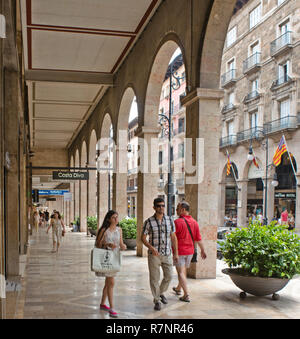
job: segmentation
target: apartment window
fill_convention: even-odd
[[[252,129],[257,127],[258,125],[258,112],[254,112],[256,113],[251,113],[250,116],[250,128]]]
[[[227,135],[230,136],[234,134],[234,124],[233,120],[228,122],[227,123]]]
[[[230,92],[232,93],[229,93],[228,98],[228,103],[229,105],[233,105],[234,104],[235,96],[234,92]]]
[[[178,145],[178,158],[184,158],[184,143],[182,143]]]
[[[229,71],[235,69],[235,60],[234,59],[230,60],[227,64],[227,70]]]
[[[178,122],[178,133],[184,132],[184,124],[185,120],[184,118],[180,118]]]
[[[252,93],[258,91],[259,85],[259,81],[257,77],[256,79],[252,80],[251,83],[251,91]]]
[[[260,48],[259,41],[256,42],[250,46],[250,56],[256,53],[259,53],[260,52]]]
[[[234,26],[227,34],[227,47],[228,47],[234,43],[236,41],[237,37],[237,26]]]
[[[281,36],[290,31],[290,23],[289,19],[279,25],[278,28],[279,28],[278,32],[279,36]]]
[[[163,152],[161,151],[159,151],[159,165],[162,165],[163,163]]]
[[[281,84],[288,81],[288,78],[290,66],[289,60],[278,66],[278,84]]]
[[[261,18],[261,4],[256,7],[256,8],[251,11],[249,15],[250,29],[259,23]]]
[[[290,115],[290,101],[288,98],[287,100],[281,101],[280,104],[280,119],[284,118]]]

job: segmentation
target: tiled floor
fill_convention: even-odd
[[[273,301],[270,296],[260,297],[249,296],[242,301],[239,297],[240,290],[231,281],[229,277],[221,273],[224,263],[218,260],[217,279],[195,280],[189,280],[191,303],[180,302],[170,288],[178,283],[174,268],[174,277],[167,295],[170,304],[162,306],[162,310],[158,312],[153,310],[152,297],[150,290],[148,279],[147,258],[137,258],[134,251],[124,251],[123,267],[116,281],[115,294],[115,306],[121,318],[139,319],[176,318],[198,318],[202,319],[217,318],[235,319],[242,318],[300,318],[300,279],[295,279],[290,282],[285,289],[279,292],[281,297],[279,301]],[[107,313],[99,310],[99,302],[105,278],[97,278],[90,270],[89,256],[95,239],[79,233],[67,233],[59,253],[55,254],[51,253],[51,234],[46,235],[45,229],[40,229],[39,234],[35,234],[31,237],[26,269],[22,284],[22,290],[19,298],[16,318],[28,319],[33,318],[88,319],[102,319],[108,317]]]

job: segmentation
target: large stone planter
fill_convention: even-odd
[[[133,249],[133,251],[136,247],[136,239],[125,239],[123,240],[126,245],[128,249]]]
[[[231,279],[237,287],[244,291],[240,293],[240,298],[245,298],[247,293],[251,294],[255,296],[259,296],[272,295],[273,300],[279,300],[279,295],[275,293],[284,288],[288,283],[290,279],[270,278],[263,278],[259,277],[249,276],[242,275],[238,273],[237,269],[232,269],[228,268],[222,270],[223,273],[229,275]]]

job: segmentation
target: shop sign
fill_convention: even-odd
[[[275,194],[275,198],[284,199],[296,199],[296,193],[284,193],[278,192],[276,193]]]
[[[38,193],[40,195],[54,195],[63,196],[64,194],[70,192],[67,190],[39,190]]]
[[[54,171],[52,174],[53,181],[54,180],[89,180],[89,172],[70,172]]]

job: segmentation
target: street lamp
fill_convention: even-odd
[[[268,190],[268,171],[271,166],[273,166],[273,162],[272,164],[268,164],[268,150],[269,142],[268,135],[269,134],[265,133],[264,129],[259,127],[255,127],[255,131],[251,134],[250,141],[249,153],[248,153],[247,157],[249,161],[253,161],[254,159],[253,149],[252,145],[252,141],[253,137],[257,139],[258,139],[258,135],[260,132],[264,138],[265,136],[265,143],[261,145],[265,148],[266,152],[266,163],[265,182],[264,186],[265,194],[264,215],[263,224],[266,225],[268,224],[267,211],[268,198],[267,194]],[[271,183],[273,187],[277,187],[278,186],[278,182],[276,172]]]
[[[182,65],[182,55],[178,56],[170,65],[168,70],[169,80],[169,116],[160,113],[159,116],[160,119],[159,122],[163,129],[162,133],[168,136],[168,173],[167,208],[167,214],[172,217],[172,199],[175,190],[174,187],[172,172],[171,154],[172,142],[172,116],[173,112],[172,97],[172,91],[179,89],[181,85],[180,81],[186,77],[181,77],[177,76],[177,71],[174,71],[174,66],[176,62],[180,62]],[[165,122],[168,125],[166,130],[164,126]],[[172,81],[175,80],[175,82]]]

